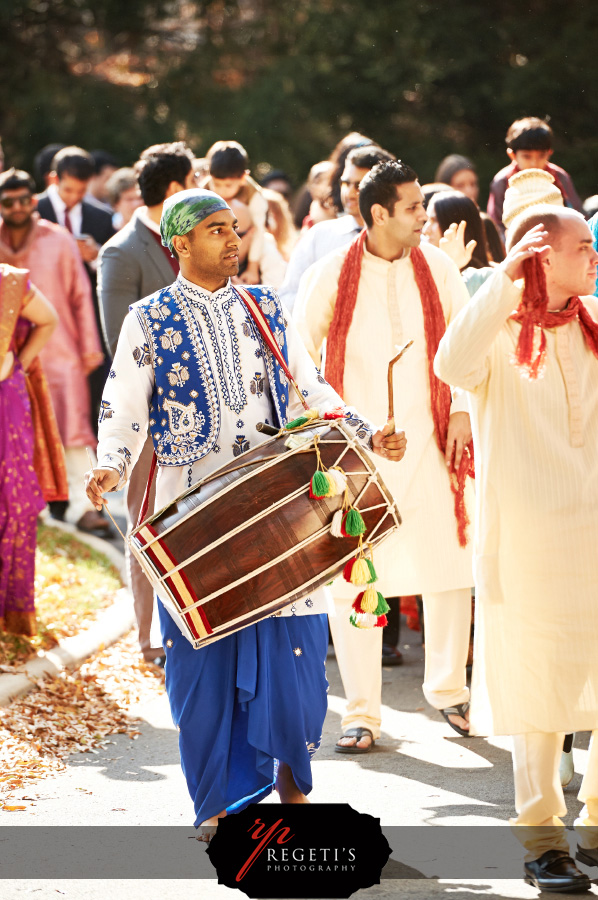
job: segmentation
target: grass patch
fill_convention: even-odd
[[[69,533],[56,528],[40,525],[38,529],[38,541],[36,553],[35,596],[38,630],[35,636],[27,637],[0,632],[0,665],[11,666],[20,665],[38,653],[56,645],[60,639],[73,635],[91,624],[98,612],[107,607],[113,602],[115,593],[123,585],[118,572],[106,557],[81,542]]]

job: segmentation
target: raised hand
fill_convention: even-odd
[[[541,222],[528,231],[509,251],[505,259],[500,266],[513,282],[523,277],[523,263],[537,253],[544,256],[553,248],[547,243],[548,233]]]
[[[471,260],[474,250],[478,243],[474,240],[469,241],[465,246],[465,232],[467,224],[464,220],[459,223],[452,223],[439,241],[439,247],[455,262],[459,269],[462,269],[468,265]]]

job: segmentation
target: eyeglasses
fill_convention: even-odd
[[[24,196],[12,197],[4,197],[0,199],[0,205],[5,209],[12,209],[16,203],[22,207],[29,207],[31,204],[33,199],[31,195],[22,195]]]
[[[340,183],[345,186],[355,188],[355,190],[359,191],[361,181],[351,181],[347,179],[342,179],[342,177]]]

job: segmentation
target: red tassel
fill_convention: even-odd
[[[339,408],[336,408],[324,414],[322,417],[325,420],[333,420],[338,419],[345,418],[345,412]]]
[[[548,307],[548,299],[545,274],[541,259],[537,253],[530,258],[525,260],[523,264],[524,276],[524,288],[520,306],[513,317],[521,323],[521,329],[512,363],[530,380],[535,380],[542,375],[545,367],[546,347],[546,339],[543,331]],[[538,350],[534,358],[534,340],[537,327],[541,330]]]
[[[363,611],[361,607],[361,603],[363,596],[364,592],[362,590],[358,595],[352,605],[353,610],[358,613],[362,613]]]
[[[382,615],[380,616],[379,616],[376,623],[374,627],[384,627],[388,624],[386,615]]]
[[[459,545],[464,548],[467,544],[467,529],[470,523],[466,508],[464,495],[465,487],[465,483],[468,476],[474,477],[474,468],[473,445],[472,443],[464,447],[458,471],[455,470],[453,462],[450,472],[450,484],[454,497],[454,507]]]
[[[343,576],[346,581],[350,583],[351,577],[351,573],[356,560],[355,558],[348,560],[343,570]]]

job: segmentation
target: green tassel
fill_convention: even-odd
[[[379,592],[377,592],[378,600],[378,605],[374,611],[374,615],[379,616],[385,615],[389,610],[389,606],[386,601],[383,595]]]
[[[352,507],[348,511],[345,518],[344,527],[348,536],[357,537],[365,533],[366,529],[365,523],[361,514],[358,510]]]
[[[326,496],[329,490],[330,485],[325,473],[320,470],[317,470],[312,477],[310,491],[310,497],[317,499],[320,499]]]
[[[369,584],[373,583],[378,580],[378,577],[374,567],[373,563],[370,559],[366,559],[367,564],[370,572],[370,576],[367,583]]]
[[[299,427],[307,423],[310,419],[306,416],[302,416],[297,418],[286,424],[286,429],[291,430]]]

